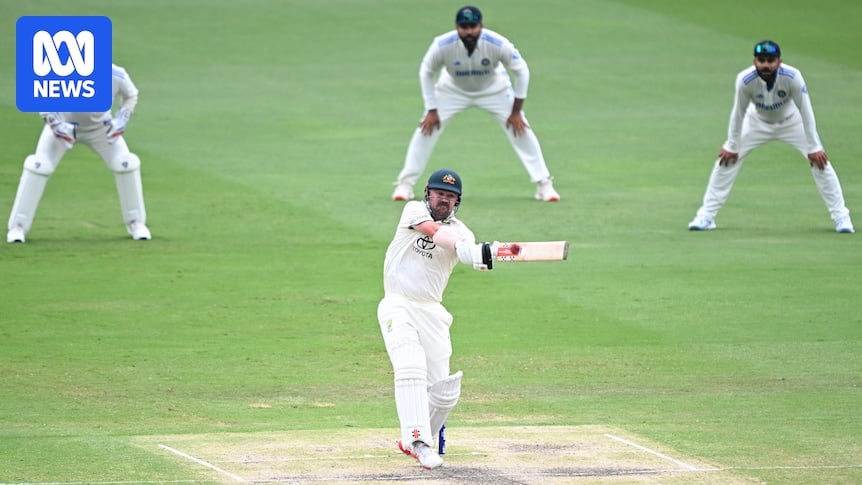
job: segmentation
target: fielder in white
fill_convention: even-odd
[[[460,262],[473,265],[476,270],[491,270],[498,243],[476,243],[473,232],[454,216],[461,202],[462,186],[461,178],[452,170],[443,169],[433,172],[425,188],[425,202],[410,201],[405,205],[393,239],[386,252],[384,266],[384,297],[378,305],[378,318],[387,351],[394,370],[394,392],[401,433],[398,445],[401,451],[416,458],[424,469],[433,469],[444,462],[434,449],[435,440],[460,395],[461,372],[450,375],[450,359],[452,352],[449,330],[454,317],[442,305],[443,294],[455,265]]]
[[[137,103],[138,90],[125,70],[117,65],[112,65],[112,99],[119,99],[120,107],[113,116],[112,111],[83,113],[73,112],[53,113],[40,113],[45,122],[35,153],[26,157],[16,196],[8,224],[7,243],[24,243],[49,179],[58,166],[65,153],[78,143],[82,143],[99,155],[114,175],[123,221],[130,236],[136,240],[151,240],[151,234],[146,224],[146,215],[140,170],[141,160],[130,151],[122,135]]]
[[[773,41],[765,40],[755,44],[753,66],[744,69],[736,76],[734,105],[730,117],[727,140],[722,147],[709,179],[702,205],[688,226],[690,230],[711,230],[716,228],[715,217],[728,198],[734,182],[748,154],[757,147],[774,140],[781,141],[793,146],[808,160],[816,186],[839,233],[853,233],[854,229],[844,199],[840,182],[825,152],[817,131],[814,113],[803,76],[799,70],[782,62],[780,47]]]
[[[538,139],[530,127],[522,110],[528,89],[530,73],[526,62],[512,43],[500,34],[483,28],[481,12],[475,7],[467,6],[458,10],[456,17],[456,29],[436,37],[423,58],[419,72],[420,84],[426,112],[410,141],[403,168],[398,176],[392,199],[397,201],[414,199],[413,187],[426,167],[433,150],[442,132],[454,116],[470,107],[477,107],[491,113],[503,129],[537,189],[535,195],[536,200],[552,202],[561,200],[554,188]],[[514,77],[514,87],[508,74]]]

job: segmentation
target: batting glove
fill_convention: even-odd
[[[473,265],[474,269],[483,271],[492,269],[494,252],[492,253],[491,244],[486,242],[473,244],[471,243],[461,242],[456,247],[456,252],[461,262]]]
[[[112,119],[104,121],[103,124],[107,127],[106,134],[109,143],[113,143],[116,139],[124,133],[127,124],[130,118],[131,114],[127,109],[120,109]]]
[[[62,117],[59,113],[45,113],[43,117],[44,121],[50,126],[55,136],[63,141],[68,148],[72,147],[76,140],[76,124],[64,121]]]

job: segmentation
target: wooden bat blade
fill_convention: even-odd
[[[569,245],[568,241],[534,241],[530,242],[501,242],[498,249],[496,257],[497,261],[504,262],[527,262],[550,261],[561,261],[567,259]]]

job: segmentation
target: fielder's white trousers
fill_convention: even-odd
[[[511,88],[498,93],[466,95],[445,85],[438,84],[435,88],[438,104],[437,110],[441,126],[430,135],[424,135],[419,126],[414,132],[408,147],[403,168],[398,177],[398,182],[414,186],[425,169],[442,132],[454,116],[470,107],[477,107],[492,114],[506,134],[509,141],[526,170],[532,182],[536,183],[550,176],[538,139],[532,129],[527,129],[524,134],[515,137],[511,129],[506,127],[507,120],[512,111],[514,94]]]
[[[726,166],[720,165],[717,160],[711,173],[701,206],[696,215],[714,219],[728,198],[736,178],[742,168],[745,159],[754,149],[771,141],[781,141],[795,147],[807,161],[808,146],[800,114],[797,112],[784,121],[776,123],[767,123],[750,114],[746,114],[743,124],[740,140],[737,163]],[[833,220],[849,215],[838,177],[830,162],[822,171],[814,165],[810,169],[817,189]]]

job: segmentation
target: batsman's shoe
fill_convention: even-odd
[[[855,229],[849,216],[843,216],[835,220],[835,229],[837,233],[855,233]]]
[[[537,184],[537,190],[535,194],[535,199],[540,201],[551,202],[556,202],[560,200],[560,196],[553,187],[552,180],[549,178],[543,181],[542,181]]]
[[[151,233],[145,224],[138,221],[133,221],[127,225],[128,232],[134,240],[151,240]]]
[[[713,230],[717,227],[715,223],[713,218],[705,216],[701,216],[697,215],[688,225],[688,229],[692,231],[700,231]]]
[[[17,225],[10,229],[7,233],[7,243],[25,243],[25,231],[21,226]]]
[[[411,185],[404,183],[397,183],[394,191],[392,195],[392,201],[404,201],[411,200],[415,197]]]
[[[418,441],[414,442],[411,448],[405,448],[399,439],[398,444],[399,450],[404,453],[415,458],[419,463],[422,468],[430,470],[438,467],[443,464],[442,458],[424,442]]]

